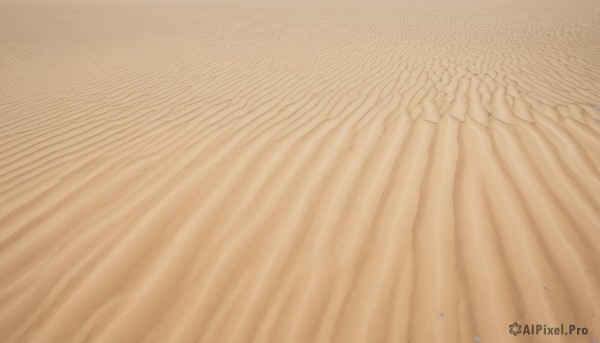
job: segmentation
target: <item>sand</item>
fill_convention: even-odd
[[[0,8],[0,342],[592,342],[600,337],[600,1],[513,0],[271,2],[112,2],[2,1]],[[515,321],[522,324],[575,325],[588,328],[588,335],[513,337],[508,326]]]

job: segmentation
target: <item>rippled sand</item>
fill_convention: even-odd
[[[317,2],[311,4],[238,2],[167,5],[132,3],[126,5],[54,4],[50,1],[0,3],[0,342],[504,342],[588,342],[600,337],[600,1],[500,0]],[[573,324],[589,328],[587,337],[512,337],[507,326],[512,323]]]

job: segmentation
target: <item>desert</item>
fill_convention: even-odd
[[[0,342],[58,343],[71,342],[371,342],[600,342],[600,3],[596,0],[339,0],[317,1],[173,0],[77,1],[59,0],[0,0]]]

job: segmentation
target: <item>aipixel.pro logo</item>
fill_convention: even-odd
[[[522,324],[515,322],[509,324],[509,333],[515,336],[520,335],[542,335],[546,336],[553,335],[557,336],[560,335],[587,335],[589,331],[586,327],[579,327],[573,324],[565,325],[567,324],[561,324],[558,326],[549,326],[545,324]]]

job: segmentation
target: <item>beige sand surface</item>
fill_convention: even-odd
[[[0,342],[591,342],[600,337],[600,107],[600,29],[600,0],[441,0],[281,2],[255,4],[249,1],[156,3],[94,4],[4,0],[0,6]],[[507,326],[513,322],[587,326],[588,336],[512,337]]]

